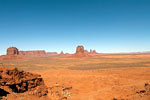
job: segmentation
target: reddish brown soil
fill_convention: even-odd
[[[48,87],[52,86],[57,83],[61,85],[68,86],[72,87],[71,96],[67,99],[70,100],[116,100],[150,100],[150,93],[148,92],[142,93],[138,93],[139,91],[144,90],[145,90],[145,83],[150,81],[150,68],[145,68],[140,67],[142,68],[129,68],[113,69],[109,69],[89,70],[85,71],[77,70],[72,70],[64,69],[54,70],[36,71],[36,73],[41,73],[42,77],[44,78],[45,82]],[[119,99],[114,99],[117,98]]]
[[[17,99],[15,100],[19,100],[22,98],[25,100],[40,100],[38,99],[45,100],[150,100],[150,55],[148,54],[142,54],[138,55],[130,54],[126,55],[122,54],[115,55],[111,54],[109,55],[103,54],[92,57],[84,58],[81,59],[77,58],[63,58],[59,57],[53,59],[52,57],[48,58],[40,59],[37,60],[38,63],[36,63],[36,60],[31,60],[30,62],[34,62],[36,66],[31,69],[35,69],[31,71],[29,71],[36,74],[40,74],[44,81],[46,86],[48,87],[48,94],[49,95],[44,98],[39,97],[25,94],[17,94],[18,95]],[[13,94],[8,97],[8,100],[12,100],[12,99],[16,94]],[[36,69],[38,66],[42,66],[41,69]],[[41,70],[46,66],[47,70]],[[47,66],[55,66],[54,69],[53,68]],[[109,69],[109,66],[113,66],[111,67]],[[121,66],[119,67],[114,67],[116,66]],[[28,61],[27,64],[30,64]],[[31,68],[26,67],[29,69]],[[3,62],[6,63],[6,61]],[[7,62],[10,63],[10,61]],[[125,67],[128,66],[130,67]],[[144,66],[146,67],[141,67]],[[91,68],[94,67],[93,69]]]

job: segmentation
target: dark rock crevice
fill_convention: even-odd
[[[13,69],[9,68],[10,69],[2,67],[0,69],[1,70],[0,77],[0,85],[1,91],[0,93],[5,93],[2,95],[7,96],[5,95],[9,93],[7,92],[8,90],[10,94],[13,93],[19,93],[30,92],[34,92],[35,95],[39,97],[41,97],[47,95],[47,88],[44,83],[43,78],[42,80],[41,75],[35,74],[34,74],[20,70],[19,70],[16,68]],[[37,92],[39,93],[36,93]]]
[[[7,94],[11,94],[9,92],[5,91],[5,90],[0,88],[0,97],[7,96]]]

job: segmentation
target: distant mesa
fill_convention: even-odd
[[[34,51],[19,51],[19,55],[30,56],[46,56],[46,52],[43,50],[36,50]]]
[[[73,57],[90,57],[90,56],[87,50],[84,50],[84,46],[80,45],[78,47],[77,45],[76,52],[76,53],[71,56]]]
[[[84,50],[84,53],[89,53],[88,50]]]
[[[64,52],[62,51],[61,50],[60,55],[64,55]]]
[[[99,54],[95,51],[97,50],[93,50],[91,48],[89,53],[92,54]]]
[[[46,52],[46,55],[49,56],[55,56],[59,54],[56,52]]]
[[[6,52],[8,54],[0,56],[0,59],[6,60],[10,60],[23,59],[24,57],[19,55],[19,50],[15,47],[9,47]]]
[[[21,59],[24,59],[28,57],[33,57],[36,56],[34,57],[43,56],[47,56],[46,52],[43,50],[28,51],[20,51],[15,47],[9,47],[7,50],[7,54],[2,56],[0,56],[0,59],[7,60]]]
[[[89,53],[87,49],[86,51],[84,48],[84,46],[80,45],[76,47],[76,52],[74,54],[64,53],[62,50],[59,55],[57,52],[47,52],[44,50],[40,50],[24,51],[21,50],[20,52],[16,47],[9,47],[7,50],[7,54],[2,56],[0,56],[0,59],[8,60],[11,59],[9,60],[13,59],[11,60],[16,59],[22,59],[32,57],[39,57],[44,56],[42,57],[47,56],[61,56],[65,57],[63,56],[68,57],[66,56],[73,57],[90,57],[96,54],[99,54],[95,51],[97,50],[93,50],[91,49]]]
[[[76,51],[76,53],[84,53],[84,47],[82,46],[77,46]]]
[[[15,47],[9,47],[7,50],[7,55],[19,55],[19,50]]]
[[[59,55],[59,56],[66,57],[71,55],[72,54],[66,53],[65,54],[62,50]]]
[[[93,53],[97,53],[96,50],[93,50]]]

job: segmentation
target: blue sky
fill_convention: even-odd
[[[85,49],[89,50],[90,49],[95,49],[99,52],[131,52],[146,51],[150,51],[150,0],[0,0],[0,54],[5,54],[7,48],[11,46],[15,46],[20,50],[38,50],[55,51],[59,52],[63,50],[65,52],[74,53],[77,45],[84,45]]]

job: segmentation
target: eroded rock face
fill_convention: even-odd
[[[62,51],[61,50],[60,55],[64,55],[64,52]]]
[[[24,57],[19,55],[19,50],[15,47],[9,47],[6,52],[8,53],[5,55],[0,56],[0,61],[1,59],[4,60],[19,60],[24,58]]]
[[[4,91],[5,92],[2,96],[1,94],[0,97],[5,96],[7,96],[7,94],[18,93],[22,93],[26,92],[33,93],[31,94],[39,97],[41,97],[47,95],[48,91],[46,86],[45,85],[43,80],[40,75],[36,74],[34,74],[27,72],[16,69],[18,68],[13,69],[1,67],[0,70],[0,91]]]
[[[58,55],[57,52],[46,52],[46,55],[49,56],[54,56]]]
[[[21,55],[28,56],[46,56],[46,52],[43,50],[37,50],[33,51],[19,51],[20,56]]]
[[[97,54],[96,50],[94,50],[90,49],[90,54]]]
[[[77,46],[76,51],[76,53],[84,53],[84,47],[82,46]]]
[[[148,92],[150,92],[150,82],[146,82],[148,83],[145,83],[145,90]]]
[[[19,50],[15,47],[9,47],[7,50],[7,55],[19,55]]]
[[[84,47],[80,45],[81,46],[77,46],[76,51],[76,53],[71,56],[73,57],[89,57],[90,56],[87,50],[84,50]]]

